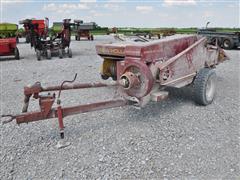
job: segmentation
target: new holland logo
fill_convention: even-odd
[[[99,51],[104,54],[111,54],[120,55],[124,54],[124,49],[114,48],[100,48]]]

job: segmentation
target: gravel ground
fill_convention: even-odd
[[[240,133],[239,116],[239,93],[240,51],[233,50],[227,52],[231,60],[219,65],[216,70],[218,77],[218,89],[215,101],[210,105],[206,107],[197,106],[192,99],[188,88],[170,90],[170,98],[160,103],[151,103],[141,111],[131,107],[118,108],[76,115],[65,118],[65,131],[66,141],[72,145],[58,150],[56,146],[59,140],[57,119],[27,124],[19,125],[12,123],[0,126],[0,179],[165,179],[240,179],[240,173],[239,165],[240,160],[239,147]],[[43,85],[58,85],[63,80],[73,78],[74,74],[78,73],[78,82],[100,81],[99,68],[102,59],[96,55],[94,46],[98,43],[114,41],[109,36],[97,36],[95,42],[82,41],[78,42],[72,41],[73,58],[60,59],[56,57],[49,60],[36,61],[34,49],[30,49],[29,44],[20,43],[18,46],[22,57],[21,61],[11,60],[0,61],[1,71],[1,113],[19,113],[22,107],[23,95],[23,86],[40,80]],[[63,92],[63,105],[71,105],[111,98],[115,96],[115,91],[111,89],[100,89],[102,90]],[[37,108],[37,101],[31,101],[32,105],[29,110]]]

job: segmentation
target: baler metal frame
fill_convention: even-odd
[[[4,123],[10,122],[15,119],[18,124],[25,123],[52,118],[58,118],[61,139],[64,138],[64,129],[63,118],[70,115],[105,109],[129,105],[144,106],[150,101],[161,101],[168,97],[168,92],[163,89],[167,86],[170,86],[179,88],[194,83],[197,88],[197,101],[199,104],[206,105],[210,104],[214,98],[214,94],[211,94],[211,100],[201,99],[203,95],[207,96],[207,88],[209,80],[215,80],[215,74],[211,69],[221,62],[227,59],[226,54],[217,46],[207,44],[207,39],[193,36],[189,36],[178,40],[166,41],[157,41],[146,45],[142,44],[140,46],[132,45],[122,46],[110,44],[111,45],[101,45],[96,47],[98,54],[104,58],[121,58],[115,64],[117,69],[116,80],[116,84],[92,83],[78,84],[73,84],[77,76],[76,74],[72,81],[65,81],[59,86],[42,87],[40,83],[38,82],[31,86],[24,87],[24,104],[22,114],[12,115],[3,115],[2,117],[10,118]],[[60,98],[62,90],[81,89],[92,88],[111,87],[115,86],[120,94],[119,98],[107,101],[69,107],[62,107]],[[40,111],[27,112],[31,96],[32,97],[39,100]],[[51,92],[58,91],[58,95],[54,94],[41,95],[42,92]],[[53,108],[53,105],[56,100],[57,107]],[[164,52],[162,48],[167,48]],[[115,71],[108,73],[111,75]],[[175,52],[171,51],[175,48]]]

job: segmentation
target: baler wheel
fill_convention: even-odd
[[[107,80],[109,77],[110,76],[104,75],[101,74],[101,78],[104,80]]]
[[[212,103],[213,99],[214,101],[216,86],[216,73],[212,69],[206,68],[202,68],[197,74],[193,83],[194,93],[194,98],[197,104],[205,106]]]
[[[49,49],[46,51],[47,55],[47,59],[51,59],[51,51]]]
[[[229,38],[225,38],[227,39],[224,39],[222,44],[224,49],[225,49],[229,50],[233,48],[234,46],[233,40]]]
[[[30,37],[27,33],[26,38],[26,43],[30,43]]]
[[[72,52],[71,48],[68,48],[68,57],[71,58],[72,58]]]
[[[41,51],[40,50],[36,50],[36,52],[37,60],[40,61],[41,59]]]
[[[63,50],[61,48],[58,50],[59,54],[59,58],[62,59],[63,57]]]
[[[20,60],[20,57],[18,48],[16,47],[14,50],[15,59],[18,60]]]

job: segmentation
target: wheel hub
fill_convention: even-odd
[[[206,87],[206,97],[207,101],[212,101],[213,98],[215,93],[215,86],[214,79],[211,77],[210,77],[207,82]]]
[[[150,70],[148,66],[147,65],[140,62],[130,62],[125,68],[122,75],[121,75],[119,80],[118,82],[120,86],[121,92],[123,92],[123,95],[131,96],[132,97],[141,98],[147,95],[151,90],[153,86],[154,80],[154,79]]]

